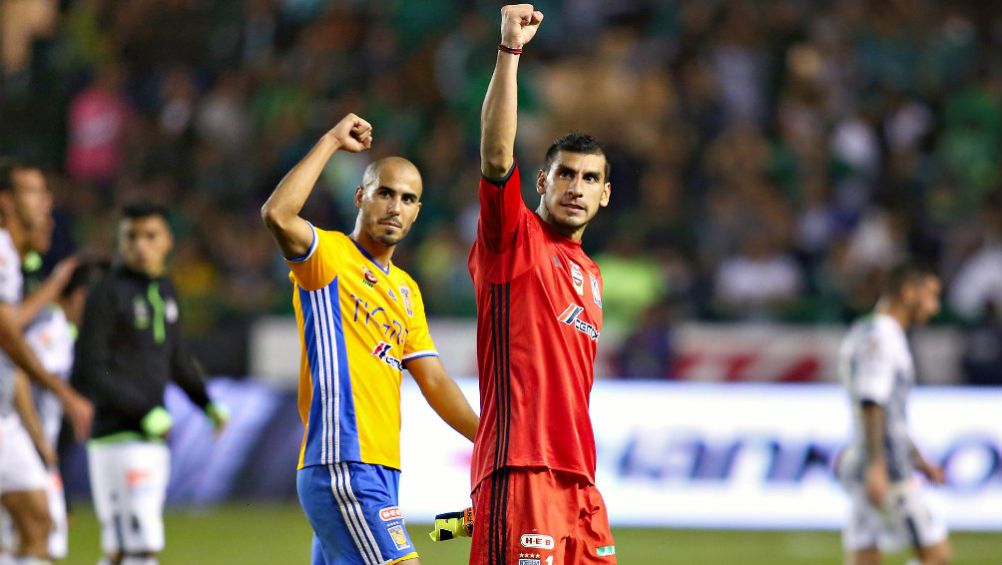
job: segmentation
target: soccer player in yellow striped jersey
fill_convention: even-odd
[[[364,120],[350,113],[328,132],[283,179],[262,208],[262,217],[290,267],[294,307],[302,345],[298,408],[305,427],[297,473],[297,488],[301,504],[314,530],[313,565],[420,563],[397,506],[399,477],[400,384],[404,367],[411,373],[431,407],[453,428],[472,441],[480,420],[442,366],[429,333],[420,291],[411,277],[390,262],[396,244],[406,236],[421,207],[422,180],[416,166],[401,157],[386,157],[369,165],[354,196],[358,213],[354,230],[349,234],[316,228],[299,215],[324,167],[337,151],[362,152],[372,147],[372,127]]]

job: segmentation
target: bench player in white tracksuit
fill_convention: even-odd
[[[890,271],[875,311],[853,325],[842,343],[840,353],[840,378],[849,395],[854,419],[853,440],[838,460],[838,474],[850,497],[850,514],[843,530],[843,543],[848,563],[858,565],[879,564],[881,546],[896,546],[907,540],[912,546],[918,563],[936,565],[950,563],[951,553],[945,525],[929,511],[915,474],[917,470],[936,485],[945,482],[942,469],[924,458],[911,440],[907,429],[906,408],[908,395],[915,383],[915,369],[906,334],[910,327],[924,323],[939,311],[940,280],[933,272],[915,266],[905,265]]]

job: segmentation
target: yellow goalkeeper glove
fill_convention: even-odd
[[[461,511],[444,513],[436,515],[434,525],[434,530],[428,534],[433,541],[444,541],[452,539],[456,537],[471,537],[473,532],[474,518],[473,508],[467,508]]]
[[[172,418],[169,412],[163,406],[157,406],[148,412],[142,419],[140,423],[142,429],[146,437],[164,439],[172,426]]]

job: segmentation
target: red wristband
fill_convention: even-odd
[[[522,54],[523,50],[522,48],[515,48],[509,47],[503,44],[504,43],[499,43],[498,46],[499,51],[515,55],[519,55]]]

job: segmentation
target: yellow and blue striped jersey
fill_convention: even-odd
[[[342,232],[314,229],[313,243],[305,256],[287,261],[294,287],[293,302],[302,348],[298,404],[305,431],[300,450],[298,468],[348,461],[376,464],[399,469],[400,393],[402,370],[409,360],[437,354],[430,335],[418,286],[408,274],[393,265],[380,265],[352,239]]]

